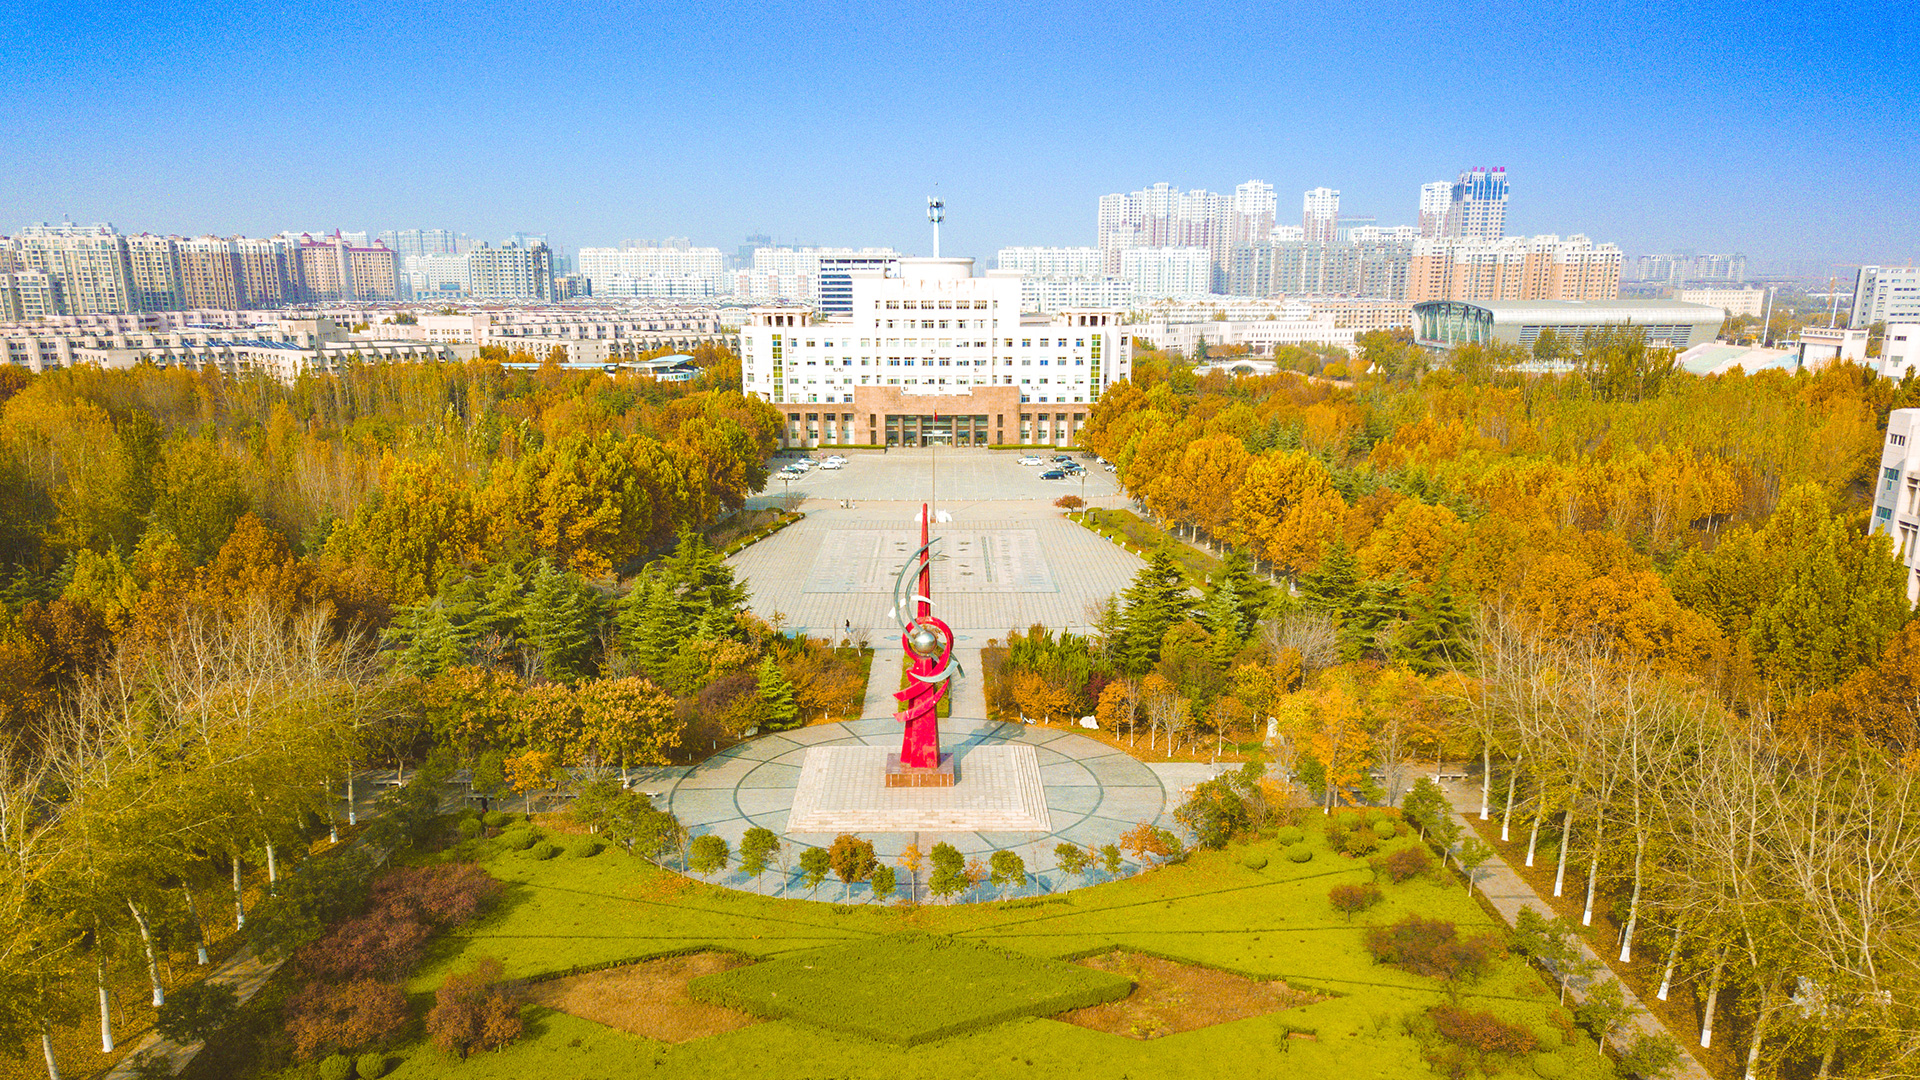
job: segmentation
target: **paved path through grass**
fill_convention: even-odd
[[[1477,871],[1479,889],[1509,927],[1514,925],[1521,909],[1530,905],[1543,915],[1551,917],[1554,909],[1497,853]],[[1616,1045],[1641,1033],[1653,1036],[1669,1033],[1685,1051],[1690,1041],[1677,1032],[1671,1032],[1647,1010],[1631,987],[1622,981],[1621,988],[1628,1005],[1639,1010],[1615,1037]],[[1479,787],[1447,781],[1441,785],[1456,818],[1469,837],[1478,835],[1467,816],[1469,812],[1477,814],[1480,798]],[[1672,1080],[1712,1080],[1711,1074],[1689,1053],[1684,1053]],[[1580,944],[1584,958],[1595,965],[1598,972],[1609,972],[1608,968],[1582,938]],[[1573,983],[1569,989],[1569,998],[1575,1002],[1584,999],[1584,987]]]

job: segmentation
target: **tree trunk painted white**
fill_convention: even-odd
[[[273,886],[277,885],[277,858],[275,846],[272,841],[268,840],[264,844],[267,864],[269,889],[272,892]]]
[[[1757,1080],[1759,1067],[1759,1059],[1765,1033],[1765,1027],[1772,1010],[1772,987],[1764,983],[1758,1012],[1755,1019],[1744,1071],[1744,1080]]]
[[[1536,809],[1533,818],[1530,838],[1524,863],[1525,866],[1530,868],[1535,865],[1537,842],[1540,832],[1543,813],[1542,809]]]
[[[1589,869],[1582,923],[1583,926],[1591,926],[1597,885],[1597,875],[1601,852],[1602,828],[1600,824],[1605,818],[1597,818],[1595,834],[1591,841],[1593,848]]]
[[[1636,929],[1642,892],[1644,861],[1646,846],[1646,834],[1644,829],[1637,829],[1635,839],[1636,849],[1628,916],[1623,930],[1619,958],[1621,963],[1631,963],[1631,950]]]
[[[1717,956],[1710,980],[1709,989],[1703,1010],[1703,1019],[1699,1045],[1703,1048],[1710,1048],[1714,1021],[1714,1016],[1720,985],[1722,970],[1724,966],[1724,951]]]
[[[244,929],[245,923],[245,912],[241,878],[241,869],[237,854],[231,858],[232,868],[232,884],[234,896],[236,929]]]
[[[1572,837],[1571,818],[1571,806],[1563,814],[1563,824],[1559,847],[1557,870],[1552,895],[1557,898],[1562,896],[1569,851]]]
[[[1656,998],[1661,1001],[1667,1001],[1676,967],[1682,936],[1677,927],[1674,932],[1662,979],[1656,994]]]
[[[164,1004],[164,989],[161,978],[149,922],[145,914],[132,899],[128,898],[127,903],[141,935],[151,986],[153,1007],[158,1008]]]
[[[41,1026],[41,1043],[44,1060],[49,1080],[62,1080],[55,1053],[50,1028],[43,1019]]]
[[[1817,1075],[1817,1080],[1826,1080],[1831,1074],[1831,1065],[1836,1053],[1837,1045],[1837,1036],[1830,1035],[1823,1051],[1821,1062]]]
[[[110,993],[105,983],[103,962],[97,952],[102,946],[96,933],[96,985],[99,1011],[101,1044],[101,1053],[112,1053],[115,1047],[112,1020],[110,1009]]]
[[[350,760],[347,765],[346,795],[347,809],[347,818],[349,826],[357,825],[357,814],[355,806],[355,776],[352,763]]]
[[[1517,790],[1517,780],[1521,757],[1521,753],[1516,753],[1510,765],[1509,784],[1506,802],[1503,812],[1501,839],[1503,843],[1510,842],[1510,827]]]
[[[197,964],[202,967],[209,963],[207,944],[204,927],[199,915],[196,901],[190,887],[183,883],[181,887],[186,903],[196,940]]]
[[[1483,768],[1482,803],[1479,816],[1482,821],[1490,820],[1490,796],[1492,780],[1491,763],[1491,744],[1486,742],[1483,746]]]

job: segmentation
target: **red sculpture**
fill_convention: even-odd
[[[902,645],[914,659],[909,670],[909,685],[895,694],[903,708],[894,715],[905,725],[898,764],[888,770],[888,786],[949,786],[955,782],[951,759],[943,763],[940,751],[938,727],[938,702],[946,695],[950,679],[961,670],[952,661],[954,637],[950,627],[931,613],[931,546],[928,509],[924,504],[921,515],[922,544],[900,575],[903,584],[914,559],[919,561],[915,592],[904,599],[911,616],[903,624]]]

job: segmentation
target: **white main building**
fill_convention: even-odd
[[[1122,308],[1075,308],[1044,315],[1021,315],[1021,272],[997,270],[976,278],[969,258],[901,258],[893,271],[851,271],[852,313],[819,320],[807,306],[756,306],[742,332],[744,390],[776,404],[787,416],[786,445],[923,445],[935,441],[961,445],[1009,444],[1075,445],[1092,402],[1129,373],[1130,341]]]

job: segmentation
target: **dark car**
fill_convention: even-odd
[[[1061,480],[1065,479],[1067,474],[1062,469],[1049,469],[1039,474],[1039,478],[1043,480]]]

